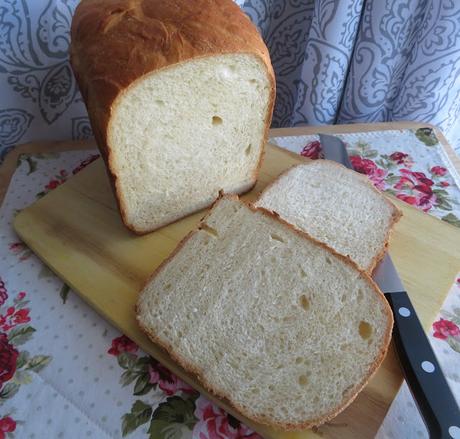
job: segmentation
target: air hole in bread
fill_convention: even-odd
[[[251,79],[250,78],[249,83],[253,84],[257,83],[257,80],[255,79]]]
[[[345,303],[346,299],[346,295],[344,293],[343,296],[342,294],[340,298],[341,302],[341,303]]]
[[[283,243],[285,243],[285,241],[279,236],[275,234],[270,234],[270,238],[273,240]]]
[[[270,391],[274,391],[275,389],[274,385],[270,384],[269,386],[268,384],[268,390]]]
[[[295,363],[297,364],[301,364],[303,362],[303,358],[302,357],[298,357],[295,359]]]
[[[304,408],[302,407],[298,407],[295,409],[295,413],[299,416],[301,416],[304,412]]]
[[[358,302],[361,302],[363,298],[363,291],[360,289],[358,289],[357,298]]]
[[[252,147],[252,144],[249,144],[245,150],[245,154],[248,156],[250,155]]]
[[[240,210],[240,206],[236,205],[233,205],[232,208],[233,212],[236,213]],[[222,192],[223,194],[223,190],[221,190],[220,193]]]
[[[301,375],[298,377],[298,381],[301,386],[306,386],[308,383],[308,377],[305,375]]]
[[[361,321],[359,324],[359,333],[362,339],[366,340],[370,338],[372,334],[372,326],[368,323],[364,321]]]
[[[239,364],[237,362],[233,361],[229,361],[230,366],[234,369],[237,370],[239,369]]]
[[[353,387],[353,385],[350,385],[346,387],[342,392],[342,396],[346,396]]]
[[[304,268],[300,268],[300,274],[302,278],[306,278],[307,276],[306,272],[302,269]]]
[[[173,284],[169,283],[165,285],[164,290],[167,291],[171,290],[172,286],[172,285]]]
[[[219,236],[217,230],[211,227],[206,224],[204,224],[201,226],[201,230],[216,238]]]
[[[306,312],[309,309],[310,305],[310,303],[306,295],[301,295],[300,298],[300,305]]]
[[[331,264],[332,262],[330,258],[328,257],[325,258],[327,264]]]
[[[155,100],[155,104],[158,104],[156,105],[161,106],[165,105],[165,102],[162,100]]]
[[[118,15],[125,13],[125,10],[124,9],[120,7],[121,8],[117,8],[109,12],[109,16]]]
[[[212,125],[217,126],[217,125],[221,125],[223,123],[223,119],[221,117],[217,116],[213,116],[212,119]]]

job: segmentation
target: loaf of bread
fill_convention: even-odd
[[[142,328],[154,342],[165,348],[176,361],[193,374],[214,394],[229,401],[241,414],[255,421],[288,430],[302,429],[323,423],[340,412],[353,400],[382,362],[389,344],[392,326],[392,314],[387,301],[367,274],[359,270],[353,262],[284,222],[268,211],[249,207],[234,197],[224,197],[218,201],[198,229],[187,236],[147,283],[140,295],[137,306],[137,319]]]
[[[254,205],[277,213],[281,218],[342,254],[348,256],[363,270],[371,273],[377,264],[384,256],[387,247],[391,229],[401,216],[400,210],[371,184],[367,177],[329,160],[315,160],[291,168],[266,188]]]
[[[243,193],[255,184],[272,113],[275,93],[274,76],[267,49],[253,24],[232,0],[83,0],[76,9],[71,28],[71,63],[87,108],[96,140],[108,168],[123,221],[129,228],[138,233],[146,233],[212,204],[221,189],[229,193]]]

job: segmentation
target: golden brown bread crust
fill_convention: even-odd
[[[371,276],[379,262],[383,259],[388,248],[391,233],[395,224],[399,221],[403,214],[401,210],[397,206],[372,184],[368,177],[355,171],[356,173],[356,177],[359,178],[376,193],[382,196],[385,202],[390,208],[392,212],[392,216],[382,248],[379,253],[375,255],[375,256],[367,267],[358,267],[359,269],[364,271]],[[288,168],[279,174],[277,178],[270,182],[252,203],[255,206],[260,200],[264,192],[278,183],[280,179],[296,167],[303,166],[314,163],[316,161],[308,158],[302,157],[304,159],[304,163],[296,164]],[[330,165],[341,167],[353,171],[341,164],[330,160],[322,159],[327,161]],[[276,212],[272,212],[278,216],[280,215]],[[292,226],[297,229],[295,225]]]
[[[138,79],[147,74],[193,59],[219,55],[239,53],[251,54],[259,58],[266,68],[268,76],[272,84],[270,101],[265,119],[266,125],[264,144],[267,137],[272,115],[275,96],[275,79],[268,51],[256,28],[249,19],[232,0],[84,0],[78,5],[72,22],[70,56],[71,64],[88,111],[95,138],[108,169],[109,175],[124,223],[129,229],[141,234],[146,231],[137,231],[127,221],[117,184],[115,171],[111,165],[111,148],[108,142],[109,123],[116,98]],[[262,161],[254,175],[255,182]]]
[[[262,208],[257,208],[241,201],[246,206],[254,212],[258,211],[271,218],[283,224],[297,234],[301,239],[305,239],[326,250],[357,270],[360,274],[370,285],[377,295],[383,306],[383,310],[387,317],[387,326],[385,330],[382,348],[367,373],[360,382],[345,395],[341,405],[331,412],[319,418],[307,420],[299,424],[274,422],[270,417],[253,415],[233,401],[230,395],[216,390],[204,377],[201,371],[175,352],[174,346],[162,340],[148,328],[144,325],[139,315],[139,298],[135,307],[136,319],[141,329],[152,341],[163,349],[186,371],[194,375],[199,382],[212,394],[226,402],[243,416],[258,423],[284,430],[302,430],[321,425],[336,416],[350,405],[376,372],[386,356],[390,344],[393,325],[393,314],[385,297],[368,273],[360,269],[356,263],[349,257],[341,254],[311,236],[307,233],[296,228],[281,218],[275,213]],[[207,217],[211,214],[212,209],[203,218],[198,226],[184,237],[170,255],[159,265],[146,282],[141,291],[151,282],[182,248],[186,243],[206,222]],[[212,207],[224,198],[239,200],[239,196],[221,194]]]

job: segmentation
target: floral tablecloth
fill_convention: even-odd
[[[98,157],[97,151],[73,151],[51,154],[22,155],[0,210],[0,438],[117,438],[121,437],[167,439],[192,438],[196,439],[259,438],[256,434],[212,404],[139,349],[136,345],[100,317],[41,263],[13,232],[10,222],[18,211],[53,190]],[[369,176],[376,186],[428,213],[460,227],[460,179],[431,130],[424,129],[341,135],[348,145],[352,162],[357,170]],[[440,314],[434,323],[430,338],[451,386],[460,403],[460,278],[451,291]],[[403,386],[379,432],[378,437],[427,437],[426,431],[406,387]],[[317,136],[279,137],[272,141],[310,158],[321,158],[321,148]]]

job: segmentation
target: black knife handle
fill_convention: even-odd
[[[405,377],[429,432],[431,438],[457,438],[460,433],[460,411],[441,369],[421,324],[406,292],[386,293],[385,295],[393,311],[394,317],[393,339]]]

